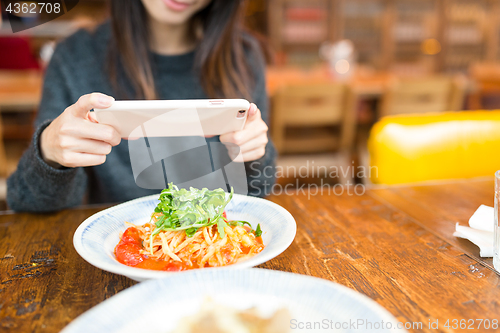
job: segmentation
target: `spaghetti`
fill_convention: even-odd
[[[115,249],[115,254],[118,261],[126,265],[141,268],[158,270],[175,271],[207,267],[217,267],[229,265],[245,260],[262,251],[264,247],[261,236],[260,225],[256,230],[252,230],[248,222],[228,220],[223,209],[231,199],[220,201],[218,196],[214,201],[214,195],[220,196],[220,190],[211,191],[201,190],[191,189],[189,207],[195,207],[196,211],[213,212],[199,217],[193,217],[194,213],[172,209],[175,205],[176,196],[186,196],[186,192],[176,193],[181,191],[175,188],[167,203],[163,202],[163,206],[169,207],[167,212],[157,208],[152,215],[150,222],[142,226],[137,226],[130,223],[126,223],[129,227],[122,235],[119,243]],[[185,223],[186,219],[175,220],[176,216],[189,216],[189,223]],[[180,200],[184,208],[187,202]],[[164,227],[166,221],[170,221],[167,227]]]

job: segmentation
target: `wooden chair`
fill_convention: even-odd
[[[335,83],[314,83],[310,84],[295,84],[282,87],[275,95],[273,101],[271,128],[271,135],[278,152],[283,155],[280,159],[284,164],[287,159],[297,161],[297,156],[292,156],[292,154],[306,153],[313,154],[323,153],[333,157],[335,152],[339,153],[341,162],[337,163],[333,158],[330,163],[334,163],[353,166],[349,162],[354,140],[356,123],[356,116],[354,108],[354,96],[346,85]]]
[[[410,114],[436,112],[455,111],[463,109],[464,93],[464,81],[459,77],[453,78],[436,76],[434,77],[403,79],[399,80],[389,88],[383,96],[380,111],[380,116],[384,116],[400,114]]]
[[[496,97],[497,99],[494,108],[498,108],[498,96],[500,96],[500,63],[476,63],[469,68],[470,75],[475,82],[476,88],[474,92],[470,94],[469,101],[469,109],[489,109],[492,107],[484,104],[484,97]]]

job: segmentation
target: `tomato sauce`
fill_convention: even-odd
[[[147,255],[141,254],[140,251],[144,249],[137,229],[133,227],[129,227],[123,234],[119,243],[115,248],[115,254],[116,258],[119,262],[128,266],[153,270],[176,271],[180,271],[192,268],[183,263],[175,262],[170,262],[148,258]]]
[[[144,248],[137,228],[129,227],[123,234],[118,244],[115,248],[115,255],[117,260],[121,263],[125,265],[140,268],[153,270],[172,271],[182,271],[195,268],[200,268],[196,263],[193,257],[191,261],[194,265],[189,265],[183,262],[159,260],[151,258],[141,252]],[[231,259],[232,247],[227,245],[221,249],[221,253],[228,261]],[[243,255],[250,253],[251,247],[240,246]],[[255,237],[256,241],[261,244],[263,244],[261,237]],[[251,232],[251,228],[247,226],[243,226],[247,232]],[[224,218],[227,218],[224,211]]]

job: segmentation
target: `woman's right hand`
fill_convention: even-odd
[[[41,155],[45,162],[56,168],[65,167],[82,167],[99,165],[104,163],[107,155],[111,152],[112,147],[118,145],[121,140],[120,134],[111,126],[97,123],[97,121],[90,116],[89,111],[93,108],[109,108],[112,104],[115,98],[99,93],[93,93],[81,96],[77,102],[69,107],[48,126],[43,130],[40,140]]]

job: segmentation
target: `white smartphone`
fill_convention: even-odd
[[[150,100],[116,101],[107,109],[94,109],[96,119],[100,123],[113,126],[123,138],[132,137],[160,137],[183,136],[211,136],[220,135],[243,129],[247,117],[250,104],[246,99],[208,99],[204,100]]]

